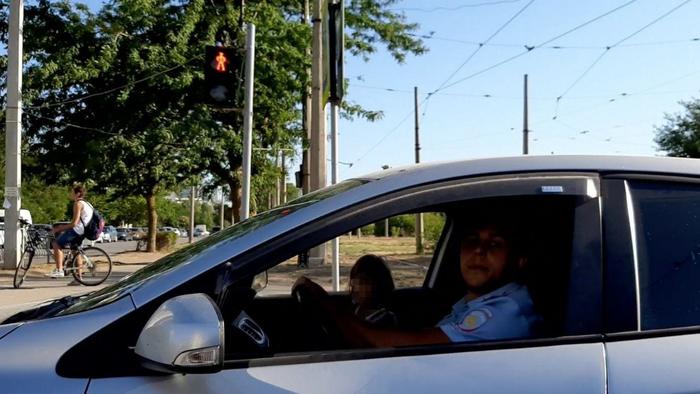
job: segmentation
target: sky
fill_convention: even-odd
[[[409,55],[403,64],[398,64],[381,45],[367,62],[346,53],[345,75],[349,81],[346,100],[383,113],[383,119],[374,122],[340,119],[339,127],[339,180],[374,172],[386,165],[393,167],[415,162],[414,86],[419,92],[420,159],[424,162],[516,155],[522,154],[523,128],[523,77],[528,74],[529,153],[533,155],[568,154],[663,155],[654,144],[655,128],[665,124],[665,115],[682,112],[681,101],[699,97],[700,81],[700,0],[401,0],[390,7],[404,14],[407,22],[419,23],[417,35],[431,37],[422,39],[429,52],[420,56]],[[290,182],[300,160],[297,156],[290,165]],[[98,8],[102,0],[87,0],[91,8]],[[330,162],[330,143],[326,154]]]
[[[420,24],[417,34],[433,37],[424,39],[428,54],[407,57],[405,64],[397,64],[383,48],[367,62],[347,56],[345,74],[350,79],[346,100],[383,112],[384,118],[375,122],[341,120],[339,124],[339,162],[340,180],[380,170],[383,165],[394,167],[415,162],[413,89],[419,87],[420,162],[518,155],[522,153],[523,127],[523,75],[528,74],[529,108],[529,153],[535,155],[567,154],[662,155],[654,143],[655,127],[665,124],[665,115],[683,111],[679,101],[700,97],[700,23],[700,1],[674,0],[430,0],[404,0],[391,7],[404,13],[407,21]],[[622,8],[553,41],[547,41],[618,7]],[[488,68],[522,53],[520,57],[493,68]],[[444,84],[443,89],[427,97]]]

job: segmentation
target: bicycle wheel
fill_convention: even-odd
[[[22,254],[21,258],[15,272],[13,284],[14,288],[18,288],[22,285],[31,265],[34,255],[34,251],[25,249]]]
[[[105,281],[110,275],[112,268],[112,262],[110,256],[102,249],[95,247],[87,247],[81,250],[79,254],[75,254],[71,262],[72,272],[75,280],[84,285],[89,286],[93,286],[98,285]],[[77,256],[82,256],[82,266],[78,267]]]

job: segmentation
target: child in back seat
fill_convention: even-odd
[[[377,327],[395,327],[397,323],[396,315],[388,309],[390,297],[394,288],[393,277],[383,257],[370,254],[359,258],[351,270],[350,275],[350,294],[356,316],[365,322]]]

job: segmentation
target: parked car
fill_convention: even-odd
[[[205,229],[199,228],[195,228],[193,234],[195,237],[206,236],[210,235],[210,233]]]
[[[129,228],[123,228],[119,227],[121,228],[117,228],[117,238],[118,240],[129,241],[133,240],[133,236],[132,233]]]
[[[167,226],[163,227],[162,227],[158,230],[161,232],[170,232],[175,233],[178,237],[180,236],[180,232],[179,229],[173,227]]]
[[[117,242],[118,240],[118,236],[116,228],[114,226],[108,225],[109,226],[105,226],[100,238],[96,241],[100,243],[109,242]]]
[[[694,360],[700,352],[700,263],[700,219],[700,165],[693,159],[656,158],[523,156],[511,158],[486,159],[391,169],[330,186],[255,216],[167,256],[112,285],[92,293],[50,301],[12,316],[0,325],[0,378],[3,392],[155,392],[264,392],[498,392],[663,393],[700,391],[700,377]],[[327,318],[306,301],[306,294],[290,295],[289,288],[260,290],[268,271],[276,266],[289,270],[287,260],[353,230],[399,215],[424,214],[435,239],[429,255],[409,262],[426,261],[417,285],[405,288],[399,281],[390,298],[400,329],[409,332],[434,326],[464,294],[459,262],[462,231],[476,212],[497,212],[503,208],[513,212],[512,224],[524,229],[519,245],[529,258],[517,262],[542,321],[532,337],[453,343],[371,347],[346,341]],[[488,323],[491,311],[484,309],[464,322],[464,327]],[[347,290],[329,293],[336,305],[351,305]],[[406,265],[403,258],[388,263],[395,275]]]
[[[188,231],[186,229],[182,228],[179,229],[180,233],[180,237],[188,237]]]
[[[0,229],[0,248],[4,247],[4,237],[5,239],[4,232],[5,228],[4,223],[5,219],[5,210],[0,208],[0,222],[4,225]],[[31,225],[32,221],[32,216],[30,211],[26,209],[20,209],[19,218],[28,221]],[[23,249],[27,239],[28,234],[27,233],[26,228],[20,228],[21,233],[22,232],[20,244],[20,248]]]
[[[134,240],[139,240],[147,237],[147,228],[139,227],[133,227],[128,230],[131,232],[133,241]]]

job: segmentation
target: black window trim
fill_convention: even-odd
[[[626,218],[630,232],[630,243],[629,248],[635,251],[632,263],[634,267],[635,284],[619,283],[618,285],[624,287],[633,286],[636,295],[637,325],[636,331],[617,331],[609,332],[605,326],[604,338],[606,342],[611,342],[682,335],[689,335],[700,334],[700,326],[674,327],[661,329],[641,330],[641,308],[638,263],[636,252],[636,235],[632,235],[632,229],[635,225],[632,205],[633,201],[628,181],[664,182],[673,183],[700,184],[700,177],[689,175],[678,175],[627,173],[610,173],[602,176],[601,183],[604,199],[606,203],[612,198],[620,198],[620,196],[613,196],[606,192],[607,187],[613,182],[623,183],[625,190],[624,200],[627,207]],[[606,315],[618,313],[610,309],[607,300],[612,294],[604,294],[604,310]],[[607,268],[605,268],[605,281],[611,281],[616,278],[611,278]],[[610,240],[609,235],[604,235],[604,243],[608,244]],[[603,216],[604,221],[608,216],[604,211]],[[602,263],[607,267],[607,260]]]
[[[353,228],[376,221],[376,218],[366,219],[367,216],[378,210],[387,213],[387,217],[403,212],[407,212],[409,203],[413,210],[451,202],[481,198],[523,195],[536,195],[536,190],[532,189],[527,193],[521,188],[529,186],[542,186],[542,181],[548,182],[555,181],[566,182],[575,187],[557,195],[569,195],[586,197],[599,200],[601,196],[600,179],[599,174],[587,172],[574,173],[570,172],[537,172],[470,178],[463,178],[418,186],[409,191],[402,190],[368,200],[308,224],[304,231],[297,231],[280,236],[259,252],[246,256],[246,263],[240,264],[238,270],[250,267],[249,260],[268,261],[282,261],[284,256],[280,259],[267,257],[276,253],[269,250],[278,250],[279,246],[293,242],[304,242],[303,246],[297,248],[304,249],[329,239],[327,234],[342,234]],[[224,369],[248,368],[255,366],[267,366],[405,356],[425,355],[489,350],[522,348],[584,343],[602,342],[602,329],[600,334],[593,334],[570,336],[555,338],[539,338],[473,343],[458,343],[442,345],[432,345],[386,349],[346,349],[249,359],[225,361]],[[452,197],[452,192],[458,192],[465,189],[471,189],[469,194]],[[435,269],[432,263],[426,277],[426,281],[430,278]],[[487,186],[487,190],[473,191],[475,186]],[[321,240],[309,235],[321,233],[325,234]],[[496,191],[492,186],[505,186],[506,188]],[[442,198],[437,200],[433,197],[439,193],[443,193]],[[303,237],[293,233],[304,233]]]
[[[328,351],[322,351],[288,354],[283,353],[270,357],[249,359],[231,360],[224,361],[223,371],[228,370],[248,368],[287,365],[372,359],[415,356],[425,356],[458,353],[467,353],[485,351],[518,349],[598,343],[602,343],[605,338],[602,334],[571,336],[555,338],[546,338],[524,339],[470,343],[456,343],[377,349],[372,348],[366,349],[348,349]]]

